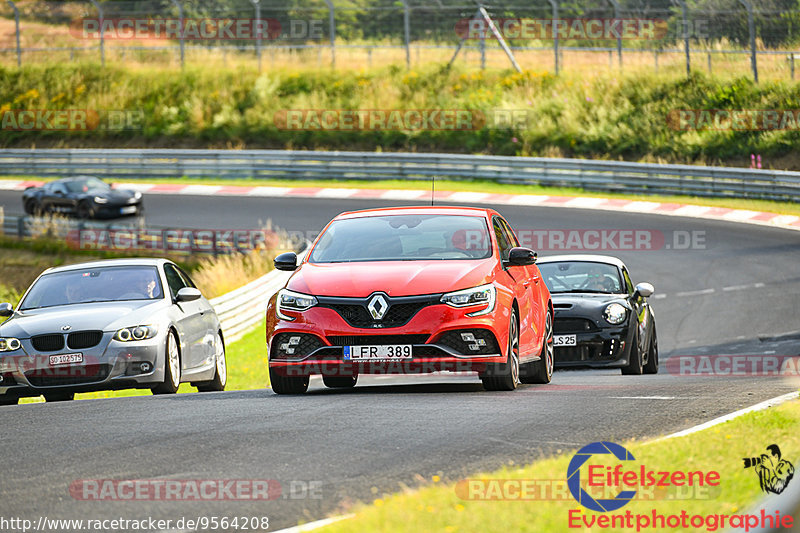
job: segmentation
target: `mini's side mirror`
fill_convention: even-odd
[[[176,302],[189,302],[197,300],[201,298],[202,294],[198,289],[190,287],[185,287],[180,289],[176,295]]]
[[[286,252],[275,257],[274,261],[274,265],[275,269],[283,271],[292,271],[296,270],[297,266],[297,254],[294,252]]]
[[[514,247],[509,252],[509,256],[506,263],[511,266],[525,266],[535,264],[537,257],[537,253],[529,248],[519,247]]]
[[[643,282],[636,285],[634,293],[635,296],[640,296],[645,298],[649,297],[653,294],[655,290],[652,284],[645,282]]]
[[[0,316],[5,317],[9,317],[13,315],[14,311],[12,304],[8,303],[1,303],[0,306]]]

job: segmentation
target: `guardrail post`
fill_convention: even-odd
[[[20,33],[19,12],[15,4],[12,0],[7,0],[14,12],[15,24],[16,48],[17,62],[17,66],[20,67],[21,65],[21,54],[20,37]]]
[[[403,0],[404,14],[404,37],[407,69],[410,70],[411,66],[410,47],[410,8],[408,0]]]
[[[90,0],[93,5],[94,5],[98,12],[98,20],[100,28],[100,45],[101,65],[105,66],[104,34],[104,21],[103,10],[99,3],[95,0]]]
[[[738,0],[747,10],[748,14],[748,25],[751,53],[751,65],[754,77],[754,81],[758,83],[757,53],[756,50],[756,37],[753,8],[752,5],[748,0]]]
[[[617,39],[617,45],[618,61],[620,69],[622,68],[622,39],[620,34],[618,34]],[[619,14],[620,6],[617,0],[608,0],[612,5],[614,9],[614,18],[619,21]]]
[[[184,14],[183,9],[180,3],[176,0],[171,0],[172,3],[178,10],[180,25],[180,34],[179,38],[180,46],[180,59],[181,69],[185,68],[184,67],[184,61],[185,57],[184,46],[185,35],[184,26]]]
[[[559,56],[559,40],[558,33],[554,31],[553,39],[554,45],[554,55],[555,73],[557,77],[560,71]],[[552,7],[553,11],[553,21],[550,28],[555,28],[555,24],[559,18],[559,5],[557,0],[548,0]]]
[[[262,54],[261,50],[262,30],[262,25],[260,13],[260,0],[249,0],[254,5],[255,11],[256,43],[255,41],[257,59],[258,63],[258,71],[261,72],[262,70]]]
[[[795,54],[791,53],[789,57],[790,61],[790,62],[791,81],[795,79]]]
[[[335,17],[334,6],[331,0],[325,0],[329,10],[329,27],[330,37],[331,59],[331,68],[335,68]]]

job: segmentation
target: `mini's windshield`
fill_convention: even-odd
[[[330,263],[337,262],[481,259],[491,257],[491,247],[487,226],[484,217],[457,215],[388,215],[337,220],[332,223],[320,238],[309,259],[310,263]]]
[[[539,263],[539,269],[546,284],[551,293],[587,292],[592,293],[618,293],[623,292],[618,267],[604,263],[577,261],[565,261],[563,262]]]
[[[124,266],[122,267],[106,267],[75,270],[45,274],[38,279],[20,305],[20,311],[53,306],[124,300],[152,300],[164,298],[157,268],[150,266]]]
[[[77,193],[84,192],[106,192],[111,189],[109,185],[97,178],[90,177],[88,178],[77,179],[68,181],[65,184],[69,192]]]

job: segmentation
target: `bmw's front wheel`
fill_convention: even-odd
[[[198,392],[219,392],[224,391],[227,381],[227,372],[225,348],[221,335],[218,332],[215,339],[216,354],[215,352],[215,375],[212,381],[199,383],[196,385]]]
[[[152,394],[172,394],[176,393],[180,385],[181,375],[180,352],[178,346],[177,338],[174,331],[170,330],[167,336],[164,367],[164,382],[152,388]]]

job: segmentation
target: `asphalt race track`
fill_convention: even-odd
[[[269,517],[272,530],[340,512],[350,503],[417,484],[435,474],[451,480],[504,464],[528,462],[555,451],[574,449],[593,441],[650,437],[679,430],[797,389],[798,381],[776,377],[682,377],[667,372],[668,357],[699,354],[799,355],[800,233],[751,225],[676,217],[540,207],[504,207],[500,210],[517,230],[650,230],[658,250],[599,251],[621,257],[630,268],[634,282],[649,281],[656,286],[655,308],[661,352],[661,370],[657,376],[623,376],[617,371],[558,371],[549,386],[524,385],[515,392],[487,393],[475,377],[362,377],[354,391],[331,391],[314,378],[309,394],[302,397],[278,397],[268,390],[117,399],[0,407],[0,442],[5,470],[0,482],[0,516],[28,518],[153,518],[171,519],[222,516]],[[145,200],[149,224],[179,228],[258,229],[267,220],[289,231],[317,231],[338,212],[404,203],[369,200],[322,200],[148,195]],[[165,501],[83,501],[70,495],[69,484],[84,479],[144,479],[173,480],[266,479],[279,481],[283,493],[274,501],[169,502]],[[8,215],[21,213],[20,193],[0,192],[0,203]],[[683,249],[686,236],[694,233],[696,246]],[[539,256],[558,253],[540,249]]]

